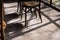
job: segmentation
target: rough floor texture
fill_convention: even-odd
[[[16,15],[17,11],[16,13],[17,9],[17,3],[5,3],[4,7],[5,5],[5,13],[6,11],[5,17],[7,24],[7,26],[5,30],[6,40],[60,40],[60,12],[58,12],[50,8],[41,9],[42,20],[42,24],[40,21],[39,16],[37,19],[35,16],[31,16],[31,15],[29,12],[27,17],[29,18],[27,18],[28,22],[28,27],[25,27],[24,25],[24,16],[23,14],[23,19],[21,20],[20,21],[20,17],[17,13]]]

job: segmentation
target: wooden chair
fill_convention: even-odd
[[[37,18],[37,15],[36,10],[38,13],[40,20],[41,18],[41,23],[42,21],[40,10],[41,3],[36,1],[34,2],[35,1],[27,2],[19,2],[18,0],[18,4],[17,13],[20,7],[20,15],[22,20],[22,15],[24,10],[25,14],[25,26],[27,26],[27,12],[29,12],[30,10],[31,14],[35,14]],[[25,10],[29,9],[28,10],[28,11]],[[34,11],[31,10],[34,9]],[[38,7],[38,8],[37,9],[37,7]],[[26,9],[23,9],[24,8]]]

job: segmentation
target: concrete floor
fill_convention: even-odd
[[[5,30],[6,40],[60,40],[60,12],[58,12],[50,8],[41,9],[42,20],[42,24],[40,21],[39,17],[36,18],[34,15],[31,19],[31,15],[32,14],[28,13],[28,17],[27,20],[29,20],[28,23],[28,27],[25,27],[24,24],[24,14],[23,16],[23,20],[20,20],[20,16],[16,14],[17,12],[16,13],[17,9],[17,3],[6,3],[4,4],[5,8],[5,13],[6,11],[5,17],[7,24],[7,26]]]

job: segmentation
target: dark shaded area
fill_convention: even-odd
[[[2,0],[0,0],[0,24],[1,26],[2,16]]]
[[[12,38],[21,33],[23,32],[21,31],[25,28],[24,27],[21,23],[10,23],[12,24],[8,24],[5,30],[6,35],[6,39],[4,40],[11,40],[11,38]],[[12,37],[10,36],[11,34],[9,34],[9,32],[13,32],[12,35]],[[20,30],[20,31],[19,32],[19,30]],[[17,32],[18,32],[18,33],[17,34]]]
[[[21,24],[19,23],[10,23],[12,24],[7,24],[7,26],[5,30],[5,32],[11,32],[19,30],[21,30],[25,27]]]
[[[8,21],[13,19],[18,18],[19,15],[16,13],[13,13],[5,15],[5,21],[8,22]]]
[[[4,0],[5,3],[10,3],[19,1],[22,2],[33,1],[41,1],[39,0]]]

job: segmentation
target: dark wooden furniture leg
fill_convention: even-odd
[[[41,12],[41,8],[40,8],[41,6],[41,2],[39,2],[39,5],[38,14],[41,21],[42,24]]]
[[[25,8],[25,26],[27,26],[27,18],[26,7]]]
[[[34,9],[34,13],[36,16],[37,19],[36,7]]]

